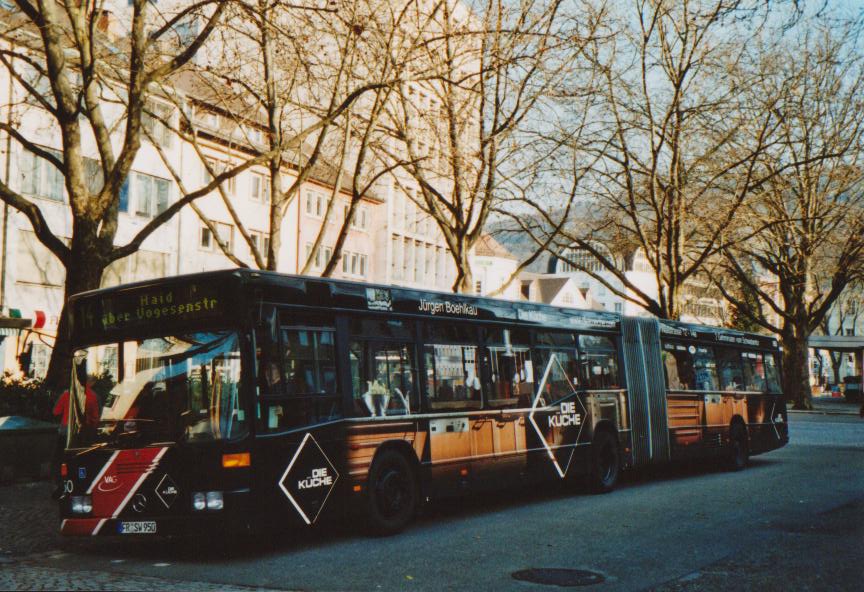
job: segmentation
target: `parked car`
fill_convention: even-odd
[[[844,395],[846,400],[852,402],[860,402],[862,399],[862,375],[857,375],[855,376],[848,376],[843,379],[844,387]]]

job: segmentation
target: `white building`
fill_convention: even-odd
[[[178,79],[172,96],[154,96],[149,107],[180,127],[180,109],[192,118],[207,167],[192,145],[180,139],[154,117],[145,116],[142,122],[151,138],[144,137],[121,195],[116,245],[124,245],[157,215],[186,194],[208,184],[210,176],[249,157],[248,143],[262,136],[253,116],[243,125],[203,101],[194,85]],[[250,245],[265,253],[269,244],[269,171],[256,165],[223,184],[224,195],[217,190],[195,201],[196,211],[187,206],[145,240],[137,253],[113,263],[103,274],[103,286],[241,265],[257,266]],[[439,228],[417,205],[417,183],[402,172],[385,175],[359,203],[332,277],[449,291],[457,274]],[[6,369],[17,370],[17,355],[27,349],[32,355],[32,375],[45,373],[63,304],[64,269],[55,256],[38,241],[28,219],[8,206],[0,211],[0,318],[11,310],[36,321],[32,331],[0,341],[0,360]],[[309,260],[308,275],[319,275],[332,254],[351,194],[347,187],[335,187],[336,172],[325,163],[315,169],[289,206],[282,223],[278,272],[301,273]],[[5,183],[38,206],[54,234],[67,242],[72,235],[72,220],[62,175],[49,162],[23,149],[10,135],[0,131],[0,174]],[[0,68],[0,121],[12,125],[31,142],[62,157],[59,130],[44,110],[5,69]],[[517,267],[514,259],[482,242],[471,256],[483,293],[492,292]],[[98,150],[86,124],[82,149],[96,165]],[[200,59],[210,61],[222,59],[211,39]],[[431,107],[431,94],[415,88],[419,108]],[[124,116],[119,105],[105,108],[107,117],[119,120]],[[297,172],[288,164],[283,172],[284,183],[294,182]],[[518,283],[506,291],[506,297],[518,298]],[[98,166],[92,167],[91,180],[99,183]],[[119,24],[117,18],[105,21],[106,30]],[[116,14],[122,14],[125,4],[115,3]]]
[[[496,295],[494,297],[517,301],[520,297],[520,279],[512,277],[519,265],[518,259],[511,254],[491,236],[483,233],[475,244],[469,257],[469,264],[472,271],[474,286],[474,293],[478,295]]]

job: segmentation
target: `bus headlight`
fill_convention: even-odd
[[[88,494],[83,496],[71,496],[71,511],[75,514],[89,514],[92,510],[92,497]]]
[[[223,493],[220,491],[209,491],[207,492],[196,492],[192,494],[192,504],[193,510],[198,511],[209,510],[216,511],[224,509],[224,502]]]
[[[192,506],[193,510],[200,511],[206,509],[206,500],[204,492],[196,492],[192,494]]]
[[[223,509],[224,505],[223,495],[221,491],[211,491],[206,493],[206,506],[208,510],[219,510]]]

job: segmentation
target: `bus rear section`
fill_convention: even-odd
[[[733,330],[652,319],[625,319],[622,323],[625,363],[630,391],[631,416],[633,420],[633,461],[635,466],[700,458],[721,458],[730,469],[739,470],[746,466],[749,457],[779,448],[788,443],[788,420],[784,397],[780,387],[780,354],[776,340],[770,337],[739,332]]]

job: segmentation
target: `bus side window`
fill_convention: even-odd
[[[474,345],[444,344],[427,344],[424,351],[427,376],[425,381],[426,395],[432,410],[451,409],[480,408],[482,404],[481,397],[481,386],[477,365],[478,347]]]
[[[753,352],[742,352],[741,355],[744,383],[745,390],[750,391],[765,392],[766,388],[765,369],[762,354]]]
[[[354,341],[349,344],[349,356],[351,368],[353,401],[355,414],[361,417],[411,414],[417,407],[417,399],[414,387],[415,362],[413,344],[397,343]]]
[[[718,384],[717,372],[713,349],[705,346],[670,343],[664,343],[662,355],[668,390],[686,390],[709,391],[717,390]]]
[[[582,368],[581,375],[586,384],[588,389],[617,389],[620,385],[615,342],[610,337],[593,335],[579,335],[580,364]]]
[[[570,350],[543,348],[534,348],[534,356],[536,361],[535,370],[535,379],[539,386],[545,375],[547,380],[543,386],[542,396],[546,405],[552,405],[563,398],[567,397],[580,388],[578,364],[574,350]],[[533,399],[527,403],[533,405]]]
[[[727,391],[744,390],[744,381],[740,353],[740,351],[725,347],[716,347],[717,369],[721,389]]]
[[[717,390],[718,384],[718,380],[714,355],[712,348],[704,346],[696,346],[693,356],[695,385],[695,390],[712,391]]]
[[[258,370],[258,386],[261,394],[276,395],[284,394],[284,383],[280,361],[278,341],[273,341],[264,329],[258,328],[256,332],[256,354]]]
[[[336,393],[336,379],[334,343],[334,330],[324,330],[284,328],[282,332],[282,340],[284,351],[283,366],[288,394],[313,394]]]
[[[771,353],[764,353],[763,357],[765,368],[766,381],[767,391],[771,393],[781,393],[781,388],[778,367],[776,363],[775,354]]]
[[[319,323],[328,326],[304,327],[282,327],[280,331],[280,343],[274,344],[262,334],[258,352],[260,397],[257,419],[260,433],[277,432],[336,420],[342,417],[341,401],[337,391],[335,356],[335,331],[329,322],[315,319]]]
[[[488,390],[488,406],[492,408],[530,405],[533,392],[534,382],[533,364],[529,348],[513,347],[509,349],[494,346],[488,348],[488,357],[485,358],[488,369],[490,380]]]

